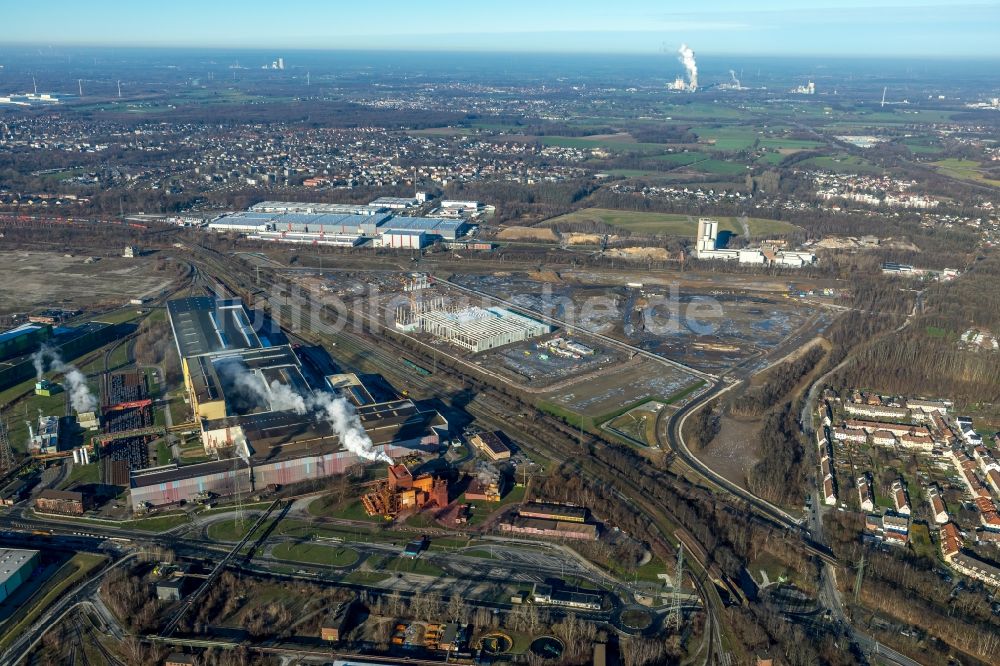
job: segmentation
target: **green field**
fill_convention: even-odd
[[[641,143],[622,139],[577,137],[541,136],[536,139],[544,145],[585,150],[596,149],[603,149],[615,152],[630,152],[646,154],[655,154],[664,152],[666,148],[665,144],[647,143]]]
[[[348,547],[335,547],[304,543],[299,544],[287,543],[280,543],[274,547],[272,552],[275,557],[285,560],[338,567],[350,566],[358,561],[359,555],[356,551]]]
[[[812,140],[784,138],[764,138],[760,140],[760,146],[775,150],[795,151],[802,150],[807,150],[819,148],[825,145],[823,142]]]
[[[249,516],[244,519],[241,526],[233,519],[222,520],[211,524],[207,529],[207,534],[209,538],[216,541],[237,542],[245,536],[250,530],[256,520],[256,517]]]
[[[731,126],[733,127],[694,127],[691,131],[698,136],[700,142],[705,143],[707,148],[722,151],[734,151],[741,150],[751,147],[757,140],[762,138],[757,131],[749,127]]]
[[[365,564],[371,569],[378,572],[387,572],[410,573],[435,577],[442,577],[446,573],[438,566],[419,557],[415,558],[409,558],[398,556],[379,556],[370,557]]]
[[[720,175],[725,176],[731,176],[744,173],[749,167],[743,163],[714,159],[707,159],[690,164],[690,168],[703,173]]]
[[[848,173],[869,174],[882,173],[883,169],[863,158],[844,154],[839,154],[834,156],[824,156],[811,158],[800,162],[801,166],[825,170],[837,173]]]
[[[969,160],[953,159],[948,159],[932,163],[941,174],[956,179],[975,182],[1000,187],[1000,180],[991,179],[986,176],[982,170],[982,166],[977,162]]]
[[[610,225],[622,228],[635,233],[664,236],[694,236],[697,231],[697,221],[695,217],[676,214],[624,211],[596,208],[588,208],[563,215],[546,221],[545,226],[563,222],[576,222],[598,220]],[[751,235],[776,235],[789,233],[798,229],[793,225],[782,221],[757,218],[749,218]],[[720,230],[741,234],[742,229],[736,217],[729,216],[715,217],[720,223]]]
[[[684,119],[699,120],[703,122],[714,120],[730,120],[749,119],[750,115],[739,109],[711,103],[686,102],[675,104],[665,104],[662,113],[674,119]]]
[[[768,152],[759,157],[755,162],[758,164],[773,166],[780,164],[787,156],[777,152]]]
[[[369,516],[365,510],[360,498],[350,499],[340,504],[333,503],[333,496],[323,496],[311,502],[308,508],[310,515],[321,517],[329,517],[347,520],[377,523],[385,521],[379,516]]]
[[[764,136],[757,130],[749,126],[728,126],[712,127],[705,126],[691,128],[698,137],[701,143],[705,143],[708,149],[718,151],[738,151],[753,148],[755,143],[761,148],[766,148],[777,151],[781,150],[790,151],[807,150],[822,147],[823,143],[818,141],[769,136]]]
[[[941,152],[942,148],[936,144],[936,139],[933,137],[922,137],[918,138],[909,138],[902,141],[902,145],[906,146],[910,151],[916,155],[921,155],[936,154]]]
[[[61,485],[61,489],[66,489],[83,484],[95,484],[100,482],[100,466],[96,464],[83,465],[74,463],[71,471],[67,478]]]
[[[708,155],[701,152],[687,152],[683,153],[669,153],[652,158],[659,162],[663,162],[673,166],[681,166],[690,164],[701,160],[708,159]]]

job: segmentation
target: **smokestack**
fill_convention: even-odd
[[[679,54],[678,59],[683,65],[687,74],[688,87],[687,88],[689,92],[693,92],[697,90],[698,84],[698,71],[694,52],[686,44],[682,44],[678,51]]]

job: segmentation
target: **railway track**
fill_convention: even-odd
[[[529,453],[542,459],[572,461],[579,471],[595,478],[612,480],[621,499],[646,515],[657,529],[648,538],[661,559],[666,560],[682,543],[699,570],[689,576],[702,599],[708,618],[707,629],[717,635],[718,619],[716,615],[722,607],[721,597],[714,588],[714,581],[723,581],[728,590],[737,589],[709,558],[704,548],[681,524],[677,518],[648,499],[637,484],[619,473],[613,472],[576,446],[570,446],[565,442],[572,441],[571,433],[564,433],[564,441],[541,440],[532,433],[512,421],[510,415],[475,399],[463,407],[470,415],[513,434]],[[405,384],[418,388],[430,395],[440,395],[443,389],[455,389],[456,385],[437,376],[425,377],[415,372],[391,371],[401,367],[398,353],[413,354],[382,338],[377,342],[365,336],[336,330],[319,320],[316,331],[293,333],[296,338],[320,344],[333,340],[339,346],[345,343],[361,350],[364,356],[382,369],[393,369],[385,374],[401,376]],[[710,663],[718,646],[713,638],[705,663]],[[213,257],[207,261],[222,269],[220,259]],[[233,278],[225,268],[220,272],[225,277]],[[269,278],[265,284],[272,287],[275,283]],[[270,304],[280,308],[282,304]]]

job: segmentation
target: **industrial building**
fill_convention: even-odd
[[[228,351],[260,348],[264,346],[257,334],[246,310],[240,300],[217,300],[206,296],[172,300],[167,303],[169,319],[180,359]]]
[[[244,211],[222,215],[208,224],[209,230],[247,234],[251,239],[268,241],[351,247],[369,243],[374,247],[418,249],[437,241],[454,242],[468,231],[469,225],[463,218],[452,219],[400,216],[390,211],[406,207],[390,198],[382,198],[364,206],[348,204],[329,204],[286,202],[264,202]]]
[[[273,411],[277,404],[272,388],[274,381],[283,386],[289,386],[299,394],[306,393],[308,387],[297,358],[291,348],[285,345],[274,347],[256,348],[185,358],[182,362],[184,381],[190,397],[193,412],[202,419],[211,420],[223,419],[228,415],[239,414],[243,415],[263,411]],[[248,392],[240,383],[245,382],[248,375],[260,384],[261,390],[267,397]],[[206,441],[206,448],[211,445]]]
[[[37,567],[40,559],[40,551],[34,550],[21,550],[2,548],[0,552],[0,603],[2,603],[28,579]]]
[[[505,444],[498,434],[493,432],[484,432],[476,434],[469,438],[470,444],[485,455],[491,460],[496,461],[509,459],[511,454],[509,447]]]
[[[337,375],[326,378],[323,386],[311,386],[293,349],[286,345],[272,346],[253,331],[248,314],[240,301],[218,301],[208,298],[191,298],[168,302],[168,313],[182,363],[185,384],[206,452],[218,460],[190,465],[170,465],[131,471],[129,481],[133,509],[156,506],[207,496],[243,494],[338,474],[364,460],[387,459],[436,450],[448,431],[448,422],[435,411],[420,409],[413,401],[397,397],[379,402],[355,375]],[[346,449],[337,430],[322,410],[335,406],[357,423],[354,433],[367,450]]]
[[[26,496],[28,488],[27,482],[23,479],[19,478],[15,478],[0,490],[0,506],[12,506],[21,501]]]
[[[29,452],[33,454],[49,454],[58,452],[61,433],[60,420],[57,416],[39,416],[37,431],[33,432],[29,424]]]
[[[556,504],[540,502],[531,502],[522,506],[518,513],[522,516],[541,519],[556,520],[568,522],[583,523],[587,522],[587,509],[584,507],[562,504]]]
[[[389,229],[379,235],[374,242],[375,247],[386,247],[400,249],[420,249],[426,247],[429,243],[429,238],[426,232],[422,230],[406,229],[397,230],[393,229]]]
[[[385,212],[386,208],[371,204],[353,204],[306,202],[266,201],[250,207],[248,211],[256,213],[295,213],[349,215],[374,215]]]
[[[30,316],[29,321],[52,327],[52,336],[45,339],[45,343],[54,349],[60,357],[67,360],[76,358],[126,335],[135,330],[136,326],[130,323],[110,324],[99,322],[90,322],[73,326],[57,326],[65,317],[78,315],[79,311],[47,310],[42,313]],[[30,379],[34,380],[36,376],[35,364],[28,350],[18,356],[7,359],[0,366],[0,391]],[[13,343],[16,350],[18,344],[25,344],[15,337]],[[22,338],[24,333],[19,334]]]
[[[38,349],[41,344],[53,336],[52,324],[42,324],[30,322],[8,330],[0,334],[0,361],[19,355],[33,352]]]
[[[418,314],[413,326],[422,332],[427,333],[472,352],[477,353],[547,334],[551,331],[551,327],[539,321],[500,307],[481,308],[475,306],[457,310],[433,309]]]
[[[518,514],[503,521],[499,526],[502,531],[517,534],[560,539],[587,540],[597,540],[599,532],[599,525],[587,521],[587,512],[586,508],[567,505],[532,502],[524,505],[518,510]]]
[[[420,198],[415,198],[383,196],[371,201],[369,205],[375,207],[379,207],[391,209],[405,209],[417,206],[421,203]]]
[[[742,264],[771,265],[799,268],[815,263],[817,257],[811,252],[779,249],[774,245],[765,245],[756,248],[726,249],[718,248],[719,221],[707,218],[699,218],[694,253],[695,258],[702,260],[712,260],[735,261]]]
[[[355,602],[353,599],[340,603],[321,625],[321,640],[328,641],[336,642],[341,640],[345,637],[354,607]]]
[[[448,505],[448,485],[446,480],[437,478],[430,474],[424,474],[414,477],[405,465],[390,465],[386,480],[378,482],[372,491],[362,496],[362,504],[369,516],[381,516],[387,518],[393,518],[401,512],[419,510],[432,505],[442,509]]]
[[[535,583],[532,590],[532,600],[537,604],[552,605],[583,610],[600,610],[602,606],[602,596],[598,594],[575,592],[559,588],[549,584]]]
[[[87,507],[86,498],[81,492],[46,489],[39,493],[35,500],[35,508],[37,512],[69,515],[83,515]]]
[[[465,500],[471,502],[481,501],[488,502],[499,502],[502,498],[502,494],[501,477],[496,474],[490,475],[481,475],[470,481],[465,493]]]

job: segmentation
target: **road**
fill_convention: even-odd
[[[883,659],[902,666],[921,666],[918,662],[884,645],[855,628],[845,612],[845,604],[836,582],[837,569],[830,561],[824,561],[820,570],[819,603],[830,612],[835,623],[846,629],[851,639],[866,653],[879,655]],[[851,361],[849,356],[813,382],[809,389],[799,417],[800,427],[809,443],[817,441],[813,417],[817,410],[819,393],[829,380],[833,376]],[[827,508],[820,498],[818,487],[814,484],[811,493],[811,506],[808,516],[808,527],[812,540],[821,545],[825,545],[822,518]],[[910,320],[908,316],[901,326],[906,326]]]
[[[71,611],[81,604],[86,603],[97,594],[102,583],[107,574],[136,558],[138,554],[130,554],[105,567],[89,579],[80,583],[76,588],[62,596],[36,619],[29,628],[22,633],[0,657],[0,666],[15,666],[30,652],[44,634]]]
[[[684,365],[611,338],[602,341],[652,358],[713,382],[708,390],[689,404],[671,416],[665,432],[672,448],[685,463],[708,480],[747,502],[758,512],[776,524],[792,531],[810,540],[810,526],[782,509],[759,498],[721,477],[695,457],[685,445],[681,432],[686,418],[707,402],[731,390],[737,380],[736,376],[729,379],[697,371]],[[750,367],[754,359],[750,359],[730,373],[736,375],[738,371],[746,377],[781,361],[775,353],[771,363]],[[448,282],[454,288],[524,311],[514,304],[481,292]],[[824,580],[826,603],[839,608],[835,587],[830,576]],[[715,635],[718,631],[717,622],[713,622],[713,612],[709,612],[710,630]],[[336,335],[338,331],[324,330],[326,326],[320,326],[320,330],[311,332],[323,335]],[[372,344],[370,352],[379,357],[385,352]],[[721,639],[717,640],[713,637],[712,642],[717,654],[721,648]],[[552,323],[566,327],[569,323],[547,318]],[[394,365],[394,358],[382,358],[379,362]],[[367,346],[367,340],[360,338],[352,341]],[[866,646],[866,637],[860,635],[859,644]],[[435,390],[428,381],[412,383],[424,383],[429,390]],[[789,343],[782,347],[792,348],[797,345]],[[537,312],[525,311],[530,315],[539,316]],[[897,663],[908,664],[900,658]],[[588,332],[582,332],[587,336],[595,337]]]

